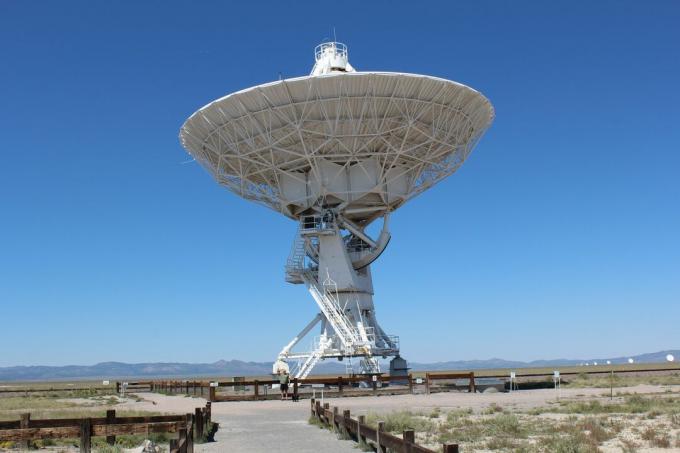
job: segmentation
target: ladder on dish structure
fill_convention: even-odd
[[[305,240],[298,229],[297,235],[294,242],[285,267],[286,275],[286,281],[290,283],[304,283],[302,276],[304,269],[304,259],[306,254],[305,249]]]
[[[309,290],[323,314],[329,322],[345,348],[351,351],[356,347],[364,344],[361,340],[358,332],[351,323],[340,307],[336,290],[335,292],[326,288],[335,284],[329,277],[324,283],[324,287],[321,289],[312,272],[308,270],[302,273],[302,277],[307,285]]]
[[[332,339],[328,337],[322,336],[320,340],[318,345],[312,353],[297,371],[295,377],[295,378],[300,379],[304,379],[308,376],[311,371],[321,358],[326,349],[331,345]]]

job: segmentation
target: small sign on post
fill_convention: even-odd
[[[561,381],[560,372],[557,370],[555,370],[553,375],[553,379],[558,400],[560,399],[561,385]]]
[[[219,385],[219,383],[217,382],[210,382],[210,387],[218,387]]]

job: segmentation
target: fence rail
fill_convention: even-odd
[[[402,438],[389,433],[384,430],[384,422],[379,421],[376,429],[366,424],[364,415],[360,415],[356,420],[351,418],[350,410],[344,410],[341,415],[337,407],[331,408],[328,403],[322,405],[313,398],[311,402],[311,415],[320,423],[358,442],[361,447],[369,446],[369,441],[373,442],[375,450],[379,453],[389,451],[401,453],[436,453],[435,451],[419,445],[415,442],[415,432],[411,429],[403,431]],[[459,449],[457,444],[442,444],[442,453],[458,453]]]
[[[170,439],[170,453],[193,453],[193,447],[194,439],[201,440],[214,428],[211,419],[211,405],[209,401],[204,408],[196,408],[194,414],[128,417],[117,417],[114,410],[108,410],[106,417],[88,418],[53,419],[43,419],[31,420],[30,413],[22,414],[20,420],[0,422],[0,441],[11,441],[20,442],[23,448],[28,449],[31,441],[41,439],[53,439],[80,438],[80,453],[91,453],[91,437],[105,436],[107,443],[111,445],[115,444],[116,436],[123,435],[158,433],[177,433],[178,439]]]
[[[468,380],[467,388],[471,393],[476,391],[475,375],[473,371],[464,373],[449,373],[427,374],[425,379],[415,378],[411,375],[400,377],[370,375],[366,376],[334,377],[316,377],[301,379],[293,378],[290,383],[292,388],[291,394],[296,400],[305,396],[312,397],[314,393],[300,393],[301,387],[306,386],[323,385],[324,388],[331,388],[335,390],[326,393],[327,396],[357,396],[387,394],[406,394],[413,393],[418,386],[424,385],[426,393],[433,391],[432,385],[435,381],[448,380]],[[269,394],[266,389],[273,384],[280,384],[278,380],[265,379],[233,382],[229,381],[212,382],[208,381],[180,381],[176,380],[150,381],[128,383],[127,391],[134,387],[149,386],[150,391],[174,394],[183,394],[206,397],[211,402],[224,401],[261,400],[277,398],[278,394]],[[226,395],[216,393],[219,387],[226,388],[240,387],[245,388],[251,387],[253,393]],[[402,385],[394,387],[386,387],[382,384],[395,382]],[[358,384],[364,384],[365,388],[357,388]],[[116,388],[121,388],[118,382]]]
[[[93,386],[91,387],[48,387],[40,388],[42,387],[26,388],[0,388],[0,395],[7,394],[25,394],[26,396],[30,393],[49,393],[60,392],[58,393],[67,392],[89,392],[93,393],[102,392],[112,392],[115,388],[112,386]]]
[[[301,387],[318,384],[324,384],[325,396],[331,397],[375,395],[382,394],[408,394],[424,389],[425,393],[445,391],[449,388],[444,381],[459,380],[467,380],[469,392],[476,392],[478,388],[478,380],[487,378],[508,379],[509,370],[479,370],[475,372],[430,372],[409,374],[403,377],[381,376],[368,376],[311,377],[291,380],[292,395],[296,398],[313,397],[313,392],[300,392]],[[279,396],[266,391],[271,384],[278,384],[278,380],[266,379],[251,379],[246,381],[220,381],[216,382],[205,380],[160,380],[129,382],[126,391],[151,391],[175,394],[185,394],[204,397],[210,401],[233,401],[275,399]],[[638,364],[634,365],[602,365],[587,367],[566,367],[517,369],[516,378],[525,382],[552,378],[554,369],[560,370],[563,377],[583,374],[594,375],[604,375],[613,372],[617,374],[667,372],[680,371],[678,365],[660,364]],[[242,392],[228,394],[220,393],[219,388],[251,388],[250,393]],[[381,385],[388,382],[404,384],[395,386],[385,387]],[[364,388],[356,388],[357,383],[364,383]],[[120,383],[117,383],[117,390],[120,391]]]

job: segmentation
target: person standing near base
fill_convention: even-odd
[[[281,399],[284,400],[288,398],[288,388],[290,380],[288,372],[284,370],[282,370],[279,375],[279,379],[281,395]]]

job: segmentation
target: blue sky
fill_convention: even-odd
[[[391,218],[393,241],[373,269],[378,318],[388,332],[400,335],[405,358],[420,361],[498,357],[521,359],[626,355],[680,346],[680,27],[680,5],[677,1],[525,2],[482,1],[305,3],[301,2],[26,2],[5,0],[0,5],[0,365],[88,363],[111,360],[212,362],[219,359],[270,360],[316,311],[304,287],[283,282],[283,267],[295,230],[294,222],[221,189],[183,150],[176,139],[183,120],[201,106],[228,93],[279,78],[306,75],[313,66],[313,47],[337,31],[337,39],[349,45],[351,63],[358,69],[421,73],[460,81],[484,93],[496,107],[496,121],[459,172],[399,209]]]

